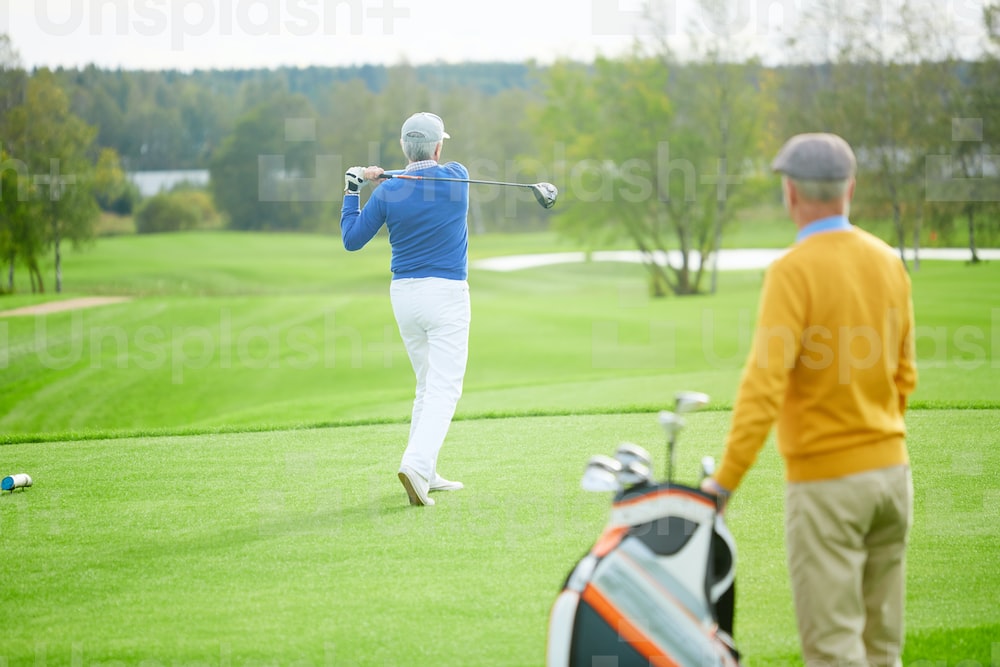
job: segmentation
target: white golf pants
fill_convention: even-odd
[[[408,465],[430,482],[435,479],[437,458],[451,424],[462,390],[468,355],[468,344],[471,313],[468,282],[436,278],[393,279],[390,289],[391,305],[416,378],[416,385],[408,443],[402,457],[401,465]]]

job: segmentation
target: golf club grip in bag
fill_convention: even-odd
[[[626,490],[614,498],[610,521],[588,554],[576,564],[552,608],[549,621],[546,667],[592,667],[598,657],[617,667],[737,667],[740,659],[732,640],[734,600],[735,545],[712,497],[690,487],[666,483]]]

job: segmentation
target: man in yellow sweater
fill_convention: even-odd
[[[717,473],[701,486],[725,502],[754,462],[776,420],[778,448],[786,464],[785,526],[787,558],[804,661],[811,667],[899,666],[902,648],[906,542],[912,519],[912,490],[903,417],[908,397],[916,387],[910,279],[900,259],[887,244],[850,224],[847,217],[855,185],[856,159],[849,145],[836,134],[805,134],[792,137],[777,154],[771,168],[781,173],[785,205],[798,230],[795,245],[766,271],[752,349],[746,362],[733,411],[731,428]]]

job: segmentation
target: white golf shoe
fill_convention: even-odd
[[[403,465],[399,471],[398,476],[406,491],[411,505],[418,506],[431,506],[435,504],[433,499],[429,499],[429,495],[430,486],[427,480],[409,466]]]
[[[464,483],[457,481],[452,481],[445,479],[435,472],[435,476],[429,485],[429,491],[433,492],[438,491],[454,491],[464,489]]]

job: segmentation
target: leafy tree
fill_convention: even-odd
[[[213,149],[218,146],[232,127],[234,117],[226,100],[208,88],[201,86],[190,80],[186,80],[174,86],[178,89],[178,99],[181,134],[179,138],[182,157],[182,167],[197,167],[206,165]]]
[[[657,256],[666,246],[663,229],[666,209],[654,184],[658,147],[664,137],[659,130],[669,122],[672,111],[665,93],[667,72],[657,60],[634,55],[626,60],[597,59],[592,68],[571,62],[559,62],[551,67],[544,78],[545,99],[538,116],[540,134],[552,140],[549,150],[565,157],[556,167],[565,186],[559,213],[552,221],[556,230],[593,250],[619,238],[630,238],[643,254],[652,294],[664,295],[670,280]]]
[[[932,224],[935,232],[951,229],[953,215],[969,216],[970,245],[974,245],[974,211],[979,209],[979,202],[936,202],[926,186],[937,177],[931,172],[945,157],[950,176],[968,181],[980,164],[975,154],[984,147],[983,142],[955,142],[952,138],[954,119],[987,117],[986,106],[976,99],[990,94],[988,85],[973,83],[971,74],[978,66],[964,63],[955,51],[955,30],[926,4],[903,3],[897,12],[887,12],[884,4],[870,0],[842,6],[820,5],[806,17],[802,50],[813,54],[817,47],[817,35],[825,36],[818,43],[826,45],[826,60],[821,64],[791,70],[784,87],[782,108],[786,110],[787,133],[824,130],[840,133],[854,146],[859,158],[859,185],[852,214],[859,219],[891,219],[901,258],[910,236],[914,250],[918,250],[924,222]]]
[[[79,70],[58,70],[53,73],[59,85],[67,94],[72,112],[97,129],[95,142],[98,146],[113,148],[118,151],[125,141],[125,132],[129,121],[125,109],[118,101],[112,92],[117,80],[112,73],[104,71],[93,65],[88,65]]]
[[[31,183],[31,177],[26,164],[0,149],[0,255],[7,264],[6,292],[13,292],[15,267],[19,259],[28,267],[33,291],[45,289],[37,259],[44,247],[43,228],[34,222],[38,206],[32,199],[34,188]]]
[[[926,165],[924,174],[927,185],[927,215],[933,234],[947,239],[950,244],[955,241],[956,222],[966,223],[966,238],[972,262],[979,262],[976,247],[976,218],[985,208],[984,194],[977,186],[982,180],[984,136],[983,131],[981,99],[965,81],[974,80],[975,76],[967,64],[950,58],[938,63],[928,63],[921,68],[927,73],[927,83],[933,85],[934,95],[941,105],[935,117],[935,123],[922,138],[922,144],[926,146]]]
[[[386,165],[400,164],[403,159],[399,146],[401,125],[410,114],[419,111],[440,112],[440,103],[434,97],[440,92],[432,89],[418,78],[416,67],[404,63],[388,69],[386,83],[378,96],[376,105],[370,114],[371,133],[366,137],[379,151],[373,164]],[[446,145],[450,155],[453,150]],[[447,123],[455,122],[445,118]]]
[[[120,159],[115,149],[106,148],[101,151],[94,169],[93,180],[93,192],[100,209],[122,215],[127,215],[132,213],[141,196],[137,186],[128,179],[122,167]]]
[[[806,33],[821,33],[829,26],[835,26],[825,41],[828,60],[817,68],[800,72],[805,76],[820,74],[807,90],[796,90],[795,103],[786,106],[799,112],[790,115],[788,134],[809,131],[828,131],[842,135],[853,147],[859,159],[859,182],[852,211],[855,219],[891,219],[901,258],[906,244],[906,220],[913,220],[904,209],[907,203],[919,201],[917,169],[923,157],[910,148],[916,133],[917,115],[910,113],[914,104],[922,104],[914,96],[913,66],[902,65],[908,46],[898,36],[907,34],[904,16],[882,16],[885,7],[876,2],[862,1],[840,11],[827,6],[818,6],[802,20],[811,28]],[[796,45],[810,51],[815,45],[806,37]]]
[[[34,257],[37,253],[35,239],[29,235],[33,232],[28,219],[32,189],[31,176],[26,164],[12,155],[0,143],[0,254],[8,266],[6,288],[8,292],[13,291],[14,270],[17,258],[22,252],[25,258]],[[7,35],[0,33],[0,137],[10,140],[13,136],[10,121],[10,113],[22,102],[27,76],[21,66],[20,58]],[[32,273],[32,284],[42,281],[40,273]]]
[[[281,95],[265,101],[240,118],[233,133],[226,139],[210,161],[211,187],[216,204],[228,217],[230,228],[244,230],[297,230],[319,228],[329,219],[330,203],[339,197],[342,173],[330,173],[329,163],[321,159],[320,144],[315,135],[318,119],[309,102],[300,95]]]
[[[323,129],[321,139],[324,154],[334,158],[335,166],[331,167],[337,175],[342,176],[342,172],[351,166],[380,164],[382,150],[377,120],[378,97],[359,79],[334,84],[324,102],[322,114],[323,122],[319,125]],[[336,191],[336,184],[331,184],[332,191]],[[393,162],[386,162],[387,169]]]
[[[553,221],[556,228],[594,247],[620,237],[629,238],[641,252],[653,295],[698,293],[713,252],[719,246],[724,225],[734,209],[733,184],[745,180],[742,171],[753,142],[756,113],[751,94],[756,71],[745,64],[718,62],[698,67],[682,66],[663,53],[648,57],[637,51],[630,58],[596,60],[592,69],[569,63],[557,64],[548,72],[545,103],[539,120],[542,133],[553,136],[566,157],[566,180],[570,190],[567,203]],[[676,249],[678,260],[668,262],[669,250]]]
[[[993,50],[1000,49],[1000,2],[990,2],[983,5],[983,22],[986,29],[987,37]]]
[[[23,101],[24,91],[27,79],[27,75],[22,66],[19,54],[14,48],[9,36],[0,33],[0,137],[7,137],[6,125],[10,111]]]
[[[764,135],[761,128],[767,107],[761,92],[766,77],[759,61],[750,55],[751,49],[730,29],[740,21],[739,10],[725,0],[698,0],[697,4],[702,21],[708,24],[708,32],[692,30],[691,63],[685,66],[663,38],[659,43],[658,51],[666,66],[675,71],[669,88],[676,113],[671,135],[691,142],[690,154],[698,169],[698,206],[691,214],[692,223],[681,237],[687,236],[691,247],[697,251],[699,262],[693,288],[698,290],[709,257],[718,257],[724,231],[734,212],[751,200],[760,197],[759,190],[769,184],[754,176],[753,160],[760,152]],[[717,289],[718,261],[712,263],[711,292]],[[688,251],[682,241],[681,249],[685,270]],[[658,21],[654,10],[649,18],[654,24]],[[655,34],[666,35],[666,30],[661,28]]]
[[[562,180],[554,170],[553,160],[558,159],[558,153],[550,153],[533,131],[530,110],[541,98],[525,89],[514,88],[487,96],[477,91],[463,88],[451,90],[440,96],[439,109],[453,138],[446,142],[444,160],[460,160],[468,167],[473,178],[525,183],[545,181],[555,183]],[[480,233],[487,231],[502,232],[546,229],[555,212],[542,209],[527,190],[494,186],[476,185],[470,199],[469,224],[473,232]]]
[[[67,97],[48,70],[39,70],[28,82],[24,104],[11,111],[9,128],[15,138],[13,153],[26,164],[32,175],[39,215],[46,228],[46,242],[54,248],[55,282],[57,293],[62,290],[61,250],[64,239],[77,244],[91,237],[99,211],[91,191],[91,166],[86,157],[97,131],[71,113]]]
[[[983,133],[974,149],[979,151],[980,160],[979,169],[975,174],[982,182],[975,204],[982,224],[976,224],[970,212],[968,216],[970,249],[976,259],[974,234],[978,231],[987,243],[996,244],[1000,237],[1000,174],[1000,159],[996,158],[1000,151],[1000,2],[995,1],[984,5],[982,20],[989,40],[983,57],[970,64],[970,78],[969,85],[973,98],[972,103],[982,123]]]

